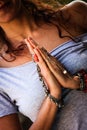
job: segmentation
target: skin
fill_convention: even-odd
[[[69,38],[65,38],[61,39],[58,35],[57,29],[53,26],[43,25],[43,28],[38,28],[32,20],[27,17],[23,11],[20,16],[19,18],[19,13],[22,7],[23,6],[20,7],[18,6],[18,10],[15,9],[15,6],[20,5],[16,2],[21,2],[21,0],[10,0],[11,2],[11,6],[8,7],[8,12],[7,9],[0,10],[0,25],[4,30],[11,41],[13,46],[16,47],[20,45],[20,41],[27,39],[25,43],[29,46],[28,47],[23,53],[23,55],[17,56],[15,61],[14,61],[10,63],[6,62],[3,58],[0,62],[0,67],[11,67],[15,66],[28,62],[32,60],[30,53],[32,51],[36,54],[39,60],[38,62],[36,61],[38,64],[41,70],[41,72],[46,82],[48,85],[50,93],[55,97],[59,99],[60,99],[61,95],[61,85],[60,85],[63,80],[63,84],[65,79],[67,79],[69,85],[72,82],[73,82],[73,84],[72,88],[75,88],[75,86],[79,86],[79,82],[75,82],[75,84],[73,81],[77,81],[73,78],[68,80],[68,76],[63,75],[59,69],[56,65],[56,61],[50,55],[50,59],[54,60],[52,61],[54,62],[49,62],[48,60],[47,53],[40,48],[43,46],[48,49],[46,50],[49,52],[54,48],[59,45],[60,45],[69,40],[71,40]],[[84,17],[87,18],[86,15],[87,9],[87,5],[86,3],[77,1],[78,2],[73,2],[70,4],[62,8],[62,10],[66,19],[70,15],[73,16],[71,19],[70,23],[74,22],[76,25],[80,24],[78,25],[82,28],[78,28],[76,29],[80,31],[74,31],[73,27],[69,26],[68,27],[68,28],[73,35],[76,36],[80,35],[84,33],[83,29],[87,27],[87,19],[83,19]],[[55,104],[49,100],[48,96],[44,101],[37,118],[36,120],[29,129],[30,130],[50,130],[51,126],[57,111],[57,108]],[[12,115],[5,116],[1,118],[0,119],[0,130],[21,130],[21,129],[17,114],[10,114]],[[38,43],[40,47],[37,48],[33,42],[28,39],[26,38],[28,37],[32,37]],[[62,27],[61,29],[63,34],[69,35]],[[6,2],[6,0],[2,1],[3,0],[0,0],[0,6],[4,3],[2,2]],[[60,75],[59,76],[56,72],[55,74],[55,67],[59,73],[60,71]],[[80,14],[79,14],[74,10],[80,11]],[[49,80],[46,80],[47,79],[47,75],[49,76]],[[55,65],[53,69],[52,70],[53,64]],[[66,12],[68,12],[67,14],[68,16],[66,16]],[[46,73],[44,73],[43,69],[44,69]],[[48,114],[50,119],[49,121],[48,116]],[[79,9],[82,8],[82,10]],[[84,23],[84,24],[81,23],[85,22]],[[68,85],[66,86],[67,88],[68,86]],[[22,57],[22,62],[21,60]],[[79,22],[78,20],[79,18]],[[15,27],[16,25],[16,29]],[[49,40],[50,38],[50,42]],[[47,66],[48,64],[48,68]],[[4,127],[3,125],[4,123]]]

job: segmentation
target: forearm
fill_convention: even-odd
[[[44,101],[44,102],[38,114],[38,116],[36,120],[30,128],[29,130],[50,130],[51,127],[54,119],[57,111],[58,109],[58,108],[54,102],[50,101],[49,97],[47,97]]]
[[[70,73],[69,75],[69,71],[68,73],[67,71],[61,63],[54,57],[50,55],[49,54],[44,48],[41,49],[41,53],[43,57],[43,58],[46,62],[48,67],[53,74],[56,78],[57,80],[61,85],[62,86],[66,88],[76,89],[79,88],[80,83],[79,78],[73,77]]]
[[[37,67],[38,73],[40,77],[40,79],[45,81],[46,83],[46,84],[48,91],[47,96],[43,102],[43,103],[40,109],[36,120],[30,128],[29,130],[50,130],[56,114],[57,112],[58,107],[55,105],[58,104],[58,99],[62,98],[61,97],[61,87],[59,83],[55,77],[50,70],[45,60],[42,56],[40,49],[36,46],[35,46],[36,44],[33,39],[33,43],[31,39],[29,39],[25,42],[28,44],[29,49],[32,55],[33,52],[34,56],[35,56],[39,59],[37,61],[34,57],[34,61],[37,63]],[[33,44],[34,42],[35,44],[35,45]],[[38,68],[39,66],[39,70]]]

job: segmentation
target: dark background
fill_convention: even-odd
[[[56,8],[57,6],[57,4],[58,2],[62,4],[66,4],[73,1],[74,0],[39,0],[45,3],[47,3],[55,6]],[[87,0],[81,0],[86,2],[87,2]]]
[[[63,4],[69,3],[70,2],[74,0],[54,0],[52,1],[57,1],[58,3],[58,1]],[[87,2],[87,0],[82,0],[86,2]],[[45,1],[46,1],[47,0],[45,0]],[[52,0],[50,0],[50,1],[51,1]]]

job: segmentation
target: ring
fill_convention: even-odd
[[[67,74],[67,71],[65,70],[63,70],[63,74]]]

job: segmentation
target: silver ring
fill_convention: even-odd
[[[67,74],[67,70],[63,70],[63,74]]]

